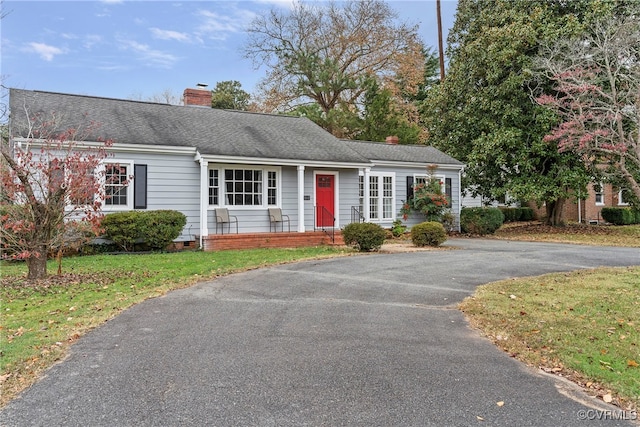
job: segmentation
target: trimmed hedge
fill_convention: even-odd
[[[447,234],[442,223],[432,221],[430,222],[424,222],[416,225],[411,228],[411,238],[414,245],[419,247],[430,246],[436,247],[439,246],[447,240]]]
[[[380,249],[385,240],[386,234],[385,230],[380,225],[372,223],[350,223],[343,228],[342,235],[345,244],[353,247],[362,252],[376,251]]]
[[[484,235],[487,234],[493,234],[504,223],[504,215],[499,208],[489,207],[484,208],[478,207],[472,208],[462,208],[460,216],[460,223],[462,232],[472,234]]]
[[[503,207],[499,208],[505,217],[504,222],[529,221],[534,220],[534,212],[532,208],[526,207],[513,208],[509,207]]]
[[[106,215],[103,219],[101,224],[105,232],[105,237],[113,242],[126,251],[135,251],[136,246],[143,246],[147,249],[156,250],[164,250],[175,239],[179,236],[186,223],[186,216],[180,212],[172,210],[158,210],[154,211],[138,211],[120,212]]]
[[[636,224],[640,223],[640,210],[634,210],[630,208],[608,207],[602,207],[601,214],[604,220],[615,225],[625,225]]]

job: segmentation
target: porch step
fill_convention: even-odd
[[[271,248],[284,248],[307,247],[323,245],[345,245],[340,231],[336,231],[335,236],[335,241],[331,242],[331,237],[325,233],[320,231],[300,233],[294,232],[257,233],[227,234],[223,235],[219,234],[206,236],[203,240],[204,251],[214,251],[236,249]]]

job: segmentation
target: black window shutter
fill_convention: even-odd
[[[448,207],[452,207],[452,179],[450,178],[445,178],[445,195],[447,196],[448,200]]]
[[[407,195],[407,200],[413,198],[414,194],[414,181],[413,176],[408,176],[406,177],[407,185],[407,189],[406,187]]]
[[[139,164],[134,164],[134,209],[147,209],[147,165]]]

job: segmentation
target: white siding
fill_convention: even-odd
[[[416,174],[422,176],[427,174],[426,168],[407,168],[384,166],[385,167],[377,166],[371,169],[371,173],[395,173],[395,218],[390,220],[378,221],[375,222],[386,228],[391,228],[394,219],[402,219],[400,212],[403,204],[407,199],[407,177],[414,177]],[[451,210],[454,215],[456,227],[459,225],[459,202],[460,186],[458,170],[450,169],[437,169],[433,175],[451,179],[451,192],[452,190]],[[406,221],[402,222],[409,227],[425,221],[425,219],[423,215],[411,214]]]

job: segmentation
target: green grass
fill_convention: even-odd
[[[613,394],[615,403],[623,407],[636,408],[640,405],[640,267],[626,268],[607,268],[569,273],[563,273],[497,282],[479,287],[473,297],[467,298],[460,306],[474,327],[481,329],[485,335],[513,356],[533,366],[542,367],[547,371],[560,373],[584,386],[595,395]]]
[[[1,264],[2,284],[0,291],[2,322],[0,329],[0,407],[4,405],[19,392],[34,382],[45,369],[65,355],[69,345],[89,330],[112,318],[124,309],[146,299],[214,277],[248,269],[300,260],[336,256],[352,252],[343,248],[314,247],[294,249],[260,249],[235,251],[162,253],[138,255],[107,255],[76,257],[63,259],[63,276],[51,276],[46,280],[33,283],[26,282],[26,266],[22,263],[5,263]],[[53,262],[48,265],[50,272],[57,269]]]

